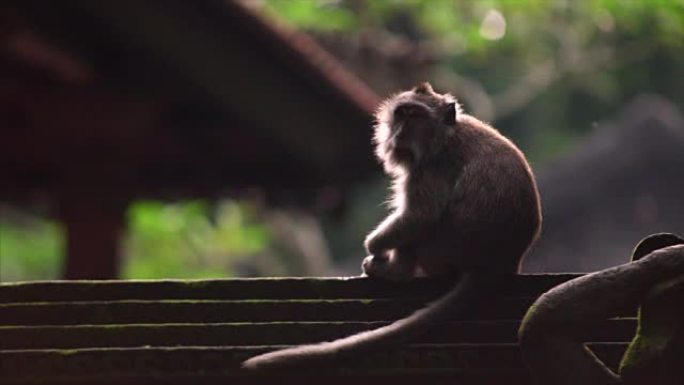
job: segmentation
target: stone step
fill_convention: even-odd
[[[284,385],[295,384],[358,385],[414,385],[418,384],[453,385],[475,384],[480,385],[527,385],[531,383],[528,373],[522,369],[496,369],[476,370],[459,371],[449,370],[420,370],[410,371],[406,370],[396,373],[384,371],[376,372],[318,373],[314,374],[303,371],[295,373],[280,373],[273,375],[243,374],[217,374],[212,372],[182,373],[171,374],[155,372],[151,374],[64,375],[35,378],[5,379],[0,378],[0,385],[34,385],[38,384],[55,385],[147,385],[155,384],[172,385],[227,385]]]
[[[426,305],[428,299],[385,299],[357,300],[241,300],[221,301],[215,300],[105,301],[81,302],[0,303],[0,325],[60,325],[83,324],[190,323],[264,322],[287,321],[385,321],[401,318]],[[508,319],[520,319],[534,300],[534,297],[510,298],[493,299],[473,306],[469,311],[455,314],[451,319],[460,320],[487,319],[491,320]],[[635,314],[634,308],[626,308],[621,315],[630,316]]]
[[[453,279],[429,280],[422,279],[407,283],[380,282],[363,278],[299,278],[184,281],[180,280],[148,281],[61,281],[0,284],[0,384],[26,385],[31,384],[255,384],[324,383],[328,385],[430,384],[527,385],[531,380],[521,361],[515,335],[521,318],[539,293],[578,275],[572,274],[507,276],[494,297],[474,302],[468,309],[437,325],[425,334],[414,338],[412,344],[389,348],[310,367],[275,373],[247,373],[239,369],[239,364],[248,357],[290,345],[328,340],[384,325],[423,306],[453,285]],[[608,320],[578,335],[611,367],[616,367],[636,327],[633,306],[623,312],[624,318]]]
[[[22,326],[0,327],[0,350],[33,349],[59,349],[150,346],[159,347],[188,346],[237,346],[269,344],[278,345],[312,343],[343,337],[360,331],[376,328],[387,324],[387,322],[324,322],[287,323],[184,324],[126,325],[34,326]],[[439,324],[424,335],[415,337],[412,341],[419,343],[516,343],[519,321],[465,321]],[[584,341],[622,342],[630,340],[635,331],[636,325],[635,319],[619,319],[603,322],[580,336]]]
[[[16,283],[8,283],[0,285],[0,303],[72,301],[100,301],[119,300],[204,299],[229,300],[250,299],[328,299],[415,297],[432,298],[453,285],[453,279],[419,279],[405,283],[391,283],[360,277],[351,278],[286,278],[252,279],[196,280],[68,281],[51,281]],[[504,279],[498,292],[508,296],[527,297],[534,296],[572,278],[579,276],[578,274],[546,274],[542,275],[512,275]]]
[[[197,381],[203,375],[221,376],[229,384],[232,376],[240,377],[247,374],[238,367],[246,358],[284,346],[265,346],[223,347],[164,347],[83,349],[67,350],[10,350],[0,351],[0,381],[10,378],[14,381],[43,381],[47,379],[55,380],[72,377],[80,380],[137,376],[146,377],[158,383],[165,377],[193,375]],[[363,374],[368,375],[421,373],[424,377],[434,373],[445,374],[512,371],[523,371],[524,367],[520,357],[517,344],[420,344],[369,353],[362,356],[342,359],[338,361],[306,368],[306,375],[336,374],[341,375]],[[611,367],[616,367],[626,347],[626,343],[595,343],[588,346]],[[292,369],[287,372],[297,374],[302,369]]]
[[[287,321],[385,321],[404,317],[413,311],[426,305],[428,299],[384,299],[362,300],[236,300],[226,301],[210,300],[112,301],[76,302],[10,303],[0,304],[0,325],[58,325],[81,324],[190,323],[264,322]],[[520,319],[535,298],[526,298],[503,298],[476,305],[468,311],[455,314],[453,319],[463,320],[474,319]]]

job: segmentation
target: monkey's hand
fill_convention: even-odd
[[[410,280],[414,277],[415,267],[414,265],[393,257],[391,258],[387,256],[383,257],[371,256],[367,256],[363,261],[362,265],[363,275],[368,277],[384,279],[394,281],[406,281]]]
[[[378,258],[372,255],[370,255],[363,259],[362,266],[362,275],[364,276],[375,277],[379,275],[386,269],[389,262],[387,258]]]

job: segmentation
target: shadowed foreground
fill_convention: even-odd
[[[0,286],[0,384],[44,383],[178,383],[270,383],[286,381],[325,381],[330,384],[345,383],[399,383],[420,381],[481,384],[529,383],[529,376],[519,356],[516,332],[525,310],[541,292],[577,275],[510,276],[494,303],[482,304],[466,315],[451,319],[408,345],[303,370],[270,374],[247,374],[239,369],[241,362],[250,356],[284,346],[332,339],[381,325],[408,314],[448,288],[450,281],[422,280],[406,284],[383,283],[362,278],[338,279],[264,279],[185,281],[75,281],[5,284]],[[599,356],[614,368],[634,332],[634,318],[612,319],[586,332],[586,339]],[[625,315],[634,315],[633,309],[626,309]]]

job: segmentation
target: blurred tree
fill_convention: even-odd
[[[313,33],[326,42],[331,35],[371,41],[379,50],[390,45],[395,55],[402,41],[410,56],[422,55],[432,58],[427,76],[439,89],[453,91],[474,114],[497,125],[518,140],[534,161],[541,161],[556,153],[593,128],[596,120],[613,115],[625,101],[641,92],[657,92],[680,104],[684,103],[684,25],[684,0],[634,1],[606,0],[587,1],[555,0],[482,0],[478,1],[434,0],[266,0],[259,2],[269,14]],[[396,78],[392,88],[386,85],[364,71],[356,71],[381,92],[406,88],[416,81],[411,73],[384,75]],[[349,52],[344,52],[341,59],[354,62]],[[356,52],[360,56],[368,56],[366,52]]]

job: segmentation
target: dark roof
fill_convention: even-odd
[[[269,20],[236,1],[77,1],[47,2],[31,0],[10,2],[0,6],[4,27],[0,66],[5,86],[0,97],[0,114],[5,122],[0,160],[8,166],[3,173],[12,188],[4,190],[5,198],[23,199],[34,192],[51,195],[80,188],[76,185],[114,179],[127,183],[126,193],[134,197],[191,197],[221,194],[230,188],[263,187],[267,191],[301,193],[328,186],[347,186],[376,171],[370,145],[371,112],[379,100],[375,94],[307,36]]]

